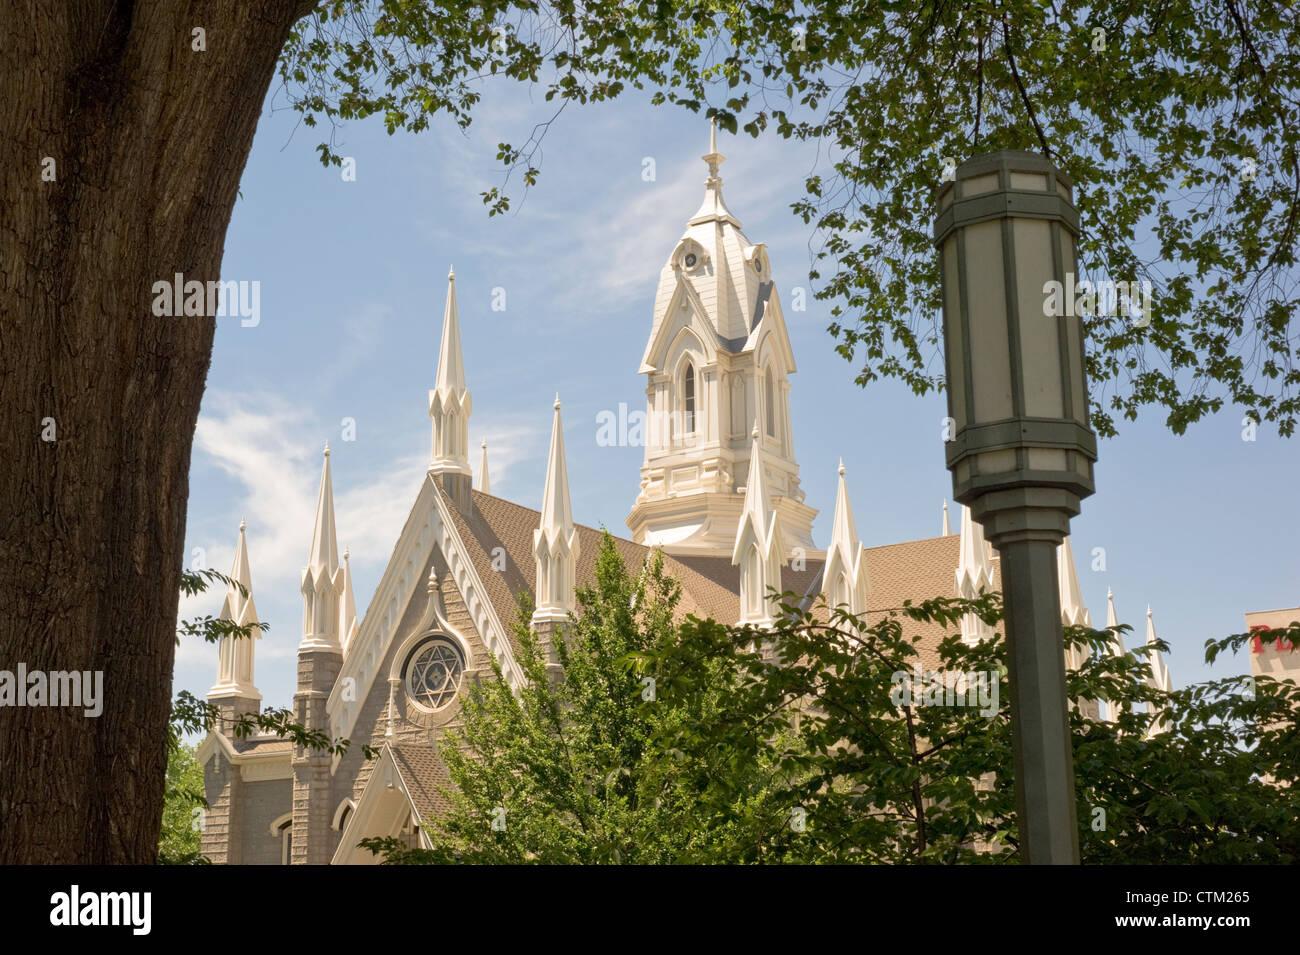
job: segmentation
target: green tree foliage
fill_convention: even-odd
[[[196,747],[184,744],[174,733],[169,746],[165,800],[158,849],[158,863],[165,865],[181,865],[206,864],[207,860],[201,855],[200,841],[202,820],[207,807],[203,784],[203,770],[195,758]]]
[[[441,2],[330,0],[297,25],[280,67],[291,100],[309,125],[381,114],[389,131],[423,129],[437,110],[467,126],[484,77],[497,74],[540,87],[555,109],[519,147],[501,142],[498,157],[528,185],[535,183],[541,138],[565,104],[611,99],[631,87],[653,89],[655,99],[716,115],[723,127],[817,143],[824,163],[809,176],[797,211],[820,232],[812,278],[825,279],[817,294],[834,302],[831,332],[863,385],[882,376],[899,377],[919,393],[941,387],[938,275],[931,240],[933,191],[954,164],[981,152],[1010,147],[1041,152],[1074,179],[1082,223],[1080,279],[1151,282],[1154,299],[1139,323],[1123,310],[1087,318],[1093,423],[1103,435],[1147,405],[1162,409],[1174,433],[1229,403],[1291,435],[1300,409],[1300,353],[1295,332],[1297,230],[1300,216],[1300,8],[1254,0],[1166,0],[841,3],[837,0],[705,0],[699,3]],[[483,194],[493,213],[505,210],[509,199],[496,187]],[[323,162],[338,161],[331,139],[319,147]]]
[[[765,802],[771,771],[760,762],[740,761],[737,754],[657,750],[650,741],[714,719],[719,679],[729,679],[723,660],[695,672],[694,692],[679,705],[665,701],[651,678],[636,674],[631,665],[633,655],[669,645],[676,639],[673,618],[680,586],[664,573],[662,555],[655,554],[636,576],[629,574],[608,532],[602,538],[593,585],[576,593],[582,615],[570,621],[556,647],[559,665],[551,664],[529,625],[531,609],[526,598],[514,628],[528,685],[516,695],[494,662],[493,678],[472,685],[463,697],[460,724],[441,740],[438,749],[452,780],[450,813],[426,825],[433,850],[409,850],[392,839],[367,839],[361,843],[394,863],[669,863],[741,858],[758,850],[756,836],[770,827]],[[698,784],[716,766],[722,766],[730,783],[728,804],[719,808],[700,804]]]
[[[562,675],[550,674],[521,616],[519,633],[531,684],[517,697],[497,674],[468,693],[463,724],[440,748],[452,779],[452,812],[429,827],[436,849],[410,851],[392,839],[366,841],[390,862],[620,862],[998,864],[1018,862],[1009,696],[999,635],[970,647],[954,633],[921,659],[918,626],[952,628],[969,612],[994,625],[1001,618],[998,595],[910,603],[874,622],[788,600],[778,627],[764,632],[689,618],[675,627],[670,620],[676,589],[654,562],[638,580],[629,580],[607,539],[596,587],[582,593],[583,618],[571,622]],[[1066,642],[1086,660],[1068,676],[1071,699],[1113,701],[1120,714],[1114,722],[1088,719],[1078,705],[1071,709],[1081,854],[1086,863],[1288,863],[1300,860],[1299,736],[1300,690],[1294,683],[1234,676],[1166,693],[1151,687],[1147,646],[1117,656],[1109,631],[1067,629]],[[1208,658],[1251,637],[1241,633],[1207,645]],[[946,691],[957,673],[966,674],[966,697]],[[1287,636],[1300,646],[1300,625],[1264,637]],[[646,679],[653,679],[654,699],[642,699]],[[904,677],[914,680],[911,698],[901,694]]]
[[[996,624],[1000,613],[996,594],[973,601],[942,598],[904,607],[872,625],[839,611],[826,614],[788,604],[781,624],[768,635],[691,619],[665,655],[645,657],[644,666],[661,674],[664,697],[689,699],[696,691],[693,673],[726,660],[739,676],[716,706],[721,719],[696,724],[655,742],[658,748],[731,750],[782,767],[795,784],[767,796],[803,818],[806,830],[793,839],[786,826],[762,837],[785,846],[790,857],[804,862],[993,863],[1017,861],[1014,783],[1008,687],[1001,666],[1002,636],[969,647],[955,634],[944,639],[923,671],[981,676],[1000,682],[997,710],[988,714],[924,678],[909,701],[898,694],[902,676],[921,667],[915,623],[955,625],[966,612]],[[1294,683],[1235,676],[1165,693],[1149,685],[1148,647],[1115,656],[1109,632],[1068,627],[1065,642],[1087,658],[1067,679],[1071,699],[1115,701],[1121,714],[1115,723],[1087,719],[1079,706],[1071,708],[1081,858],[1086,863],[1289,863],[1300,860],[1300,798],[1295,787],[1300,746],[1300,689]],[[699,780],[706,802],[726,804],[730,792],[722,775]],[[1250,637],[1240,633],[1207,647],[1207,658]],[[1300,640],[1299,623],[1286,633]]]

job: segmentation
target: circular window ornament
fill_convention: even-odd
[[[761,275],[763,270],[762,261],[761,256],[756,255],[753,260],[753,266],[756,273]]]
[[[695,253],[691,252],[692,253],[687,253],[684,259],[684,264],[687,269],[694,269],[698,260]]]
[[[421,644],[409,658],[406,670],[406,691],[408,698],[420,708],[431,711],[440,709],[448,704],[455,698],[464,668],[463,660],[459,649],[445,639],[438,639]]]

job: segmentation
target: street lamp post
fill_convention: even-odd
[[[1041,155],[1018,151],[1001,151],[967,160],[938,191],[934,230],[942,287],[950,440],[946,452],[956,500],[967,504],[1001,558],[1011,699],[1017,803],[1022,858],[1030,864],[1077,864],[1079,860],[1063,642],[1055,553],[1083,499],[1092,493],[1096,440],[1088,422],[1082,323],[1069,306],[1061,317],[1045,308],[1049,281],[1073,289],[1078,225],[1070,180]]]

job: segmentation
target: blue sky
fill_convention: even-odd
[[[466,371],[472,395],[471,446],[488,439],[493,493],[533,506],[540,504],[554,393],[561,394],[575,519],[627,535],[624,521],[638,487],[641,448],[598,446],[596,416],[603,410],[644,408],[644,380],[636,373],[648,334],[658,272],[703,195],[708,124],[685,111],[651,107],[645,97],[565,111],[544,139],[540,183],[507,216],[488,217],[479,193],[503,182],[495,144],[522,142],[550,108],[520,89],[489,88],[468,134],[440,119],[424,134],[387,136],[378,122],[352,123],[340,131],[339,151],[356,159],[355,182],[316,159],[317,131],[302,127],[288,109],[264,110],[226,239],[222,279],[261,282],[261,322],[245,328],[237,317],[220,319],[195,442],[187,530],[187,562],[229,570],[241,517],[246,517],[255,601],[271,631],[257,644],[256,681],[266,704],[291,705],[302,613],[298,577],[308,553],[324,443],[330,442],[340,545],[350,548],[358,608],[363,615],[419,487],[429,452],[427,393],[434,379],[449,265],[455,265]],[[1113,588],[1120,617],[1143,637],[1148,602],[1159,634],[1174,648],[1168,661],[1175,685],[1249,671],[1244,656],[1222,658],[1212,670],[1201,663],[1204,640],[1244,629],[1244,612],[1300,605],[1295,482],[1297,447],[1262,425],[1254,442],[1242,441],[1241,413],[1227,411],[1174,438],[1153,413],[1100,445],[1096,495],[1085,501],[1071,536],[1084,597],[1098,627],[1105,621],[1107,586]],[[943,395],[916,396],[893,381],[854,386],[854,367],[835,354],[827,331],[830,305],[807,296],[807,311],[791,309],[793,287],[807,288],[813,234],[789,209],[819,158],[811,147],[719,134],[725,199],[752,242],[766,242],[798,365],[790,393],[795,445],[820,547],[828,542],[838,459],[843,456],[859,532],[866,546],[936,536],[951,485],[940,443]],[[215,682],[216,648],[187,639],[178,650],[174,686],[201,695]],[[181,616],[217,612],[223,595],[216,591],[182,601]],[[1105,548],[1105,572],[1091,570],[1093,548]],[[343,418],[355,419],[355,441],[343,441]],[[504,290],[505,310],[492,310],[495,290]],[[643,179],[646,158],[654,160],[654,181]]]

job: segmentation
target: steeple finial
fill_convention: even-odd
[[[345,580],[339,566],[329,449],[326,445],[319,493],[308,564],[302,571],[301,590],[304,600],[303,638],[299,650],[324,650],[341,651],[339,626],[342,619],[341,597]]]
[[[949,518],[948,505],[946,499],[944,499],[942,507],[942,532],[941,536],[950,536],[951,532]]]
[[[982,525],[975,521],[968,506],[962,504],[959,547],[959,562],[956,571],[956,587],[958,596],[968,599],[976,598],[982,590],[991,590],[994,582],[994,574],[988,548],[983,533]],[[974,613],[963,614],[961,622],[961,634],[964,641],[972,644],[992,635],[994,630]]]
[[[251,627],[249,637],[223,636],[219,643],[218,680],[207,695],[210,700],[224,698],[245,701],[244,707],[256,712],[261,696],[254,684],[254,641],[262,636],[252,593],[251,572],[248,558],[245,532],[246,522],[241,518],[236,551],[229,576],[231,580],[218,619],[230,621],[242,627]]]
[[[432,442],[430,472],[470,475],[468,459],[468,421],[472,407],[465,374],[459,325],[454,269],[450,268],[435,386],[429,393],[429,412],[432,422]]]
[[[342,650],[346,653],[359,629],[359,621],[357,615],[352,576],[350,568],[350,550],[345,549],[343,554],[342,577],[342,591],[341,610],[339,631]]]
[[[838,482],[831,541],[827,551],[822,590],[831,609],[845,605],[849,614],[865,613],[868,588],[865,557],[854,519],[847,489],[844,466],[841,458],[838,470]]]
[[[547,473],[544,488],[541,521],[541,529],[549,534],[567,536],[572,532],[573,526],[561,415],[561,406],[557,393],[554,405],[553,423]]]
[[[752,434],[752,444],[743,506],[732,555],[732,564],[740,567],[740,624],[769,627],[775,623],[775,607],[768,597],[769,588],[781,592],[781,566],[786,560],[778,516],[772,508],[768,491],[757,419]]]
[[[534,553],[536,560],[536,609],[532,617],[535,624],[566,620],[569,612],[575,610],[574,588],[576,564],[580,550],[578,533],[572,518],[559,396],[555,400],[550,449],[539,526],[534,533]]]
[[[1169,692],[1173,689],[1170,674],[1159,650],[1155,648],[1157,638],[1150,605],[1148,603],[1146,642],[1148,649],[1147,661],[1150,669],[1148,683],[1153,689]],[[1168,728],[1167,722],[1164,718],[1163,707],[1154,707],[1156,716],[1148,728],[1148,737],[1162,732]]]
[[[716,133],[717,124],[715,116],[710,121],[710,152],[701,158],[708,164],[710,182],[719,181],[719,167],[726,157],[718,153]]]
[[[486,439],[483,439],[481,445],[481,456],[479,472],[479,490],[486,494],[491,494],[487,452],[487,444]]]
[[[323,452],[324,460],[312,539],[308,562],[308,568],[313,571],[325,570],[331,577],[338,568],[338,556],[330,461],[331,452],[327,442]]]

